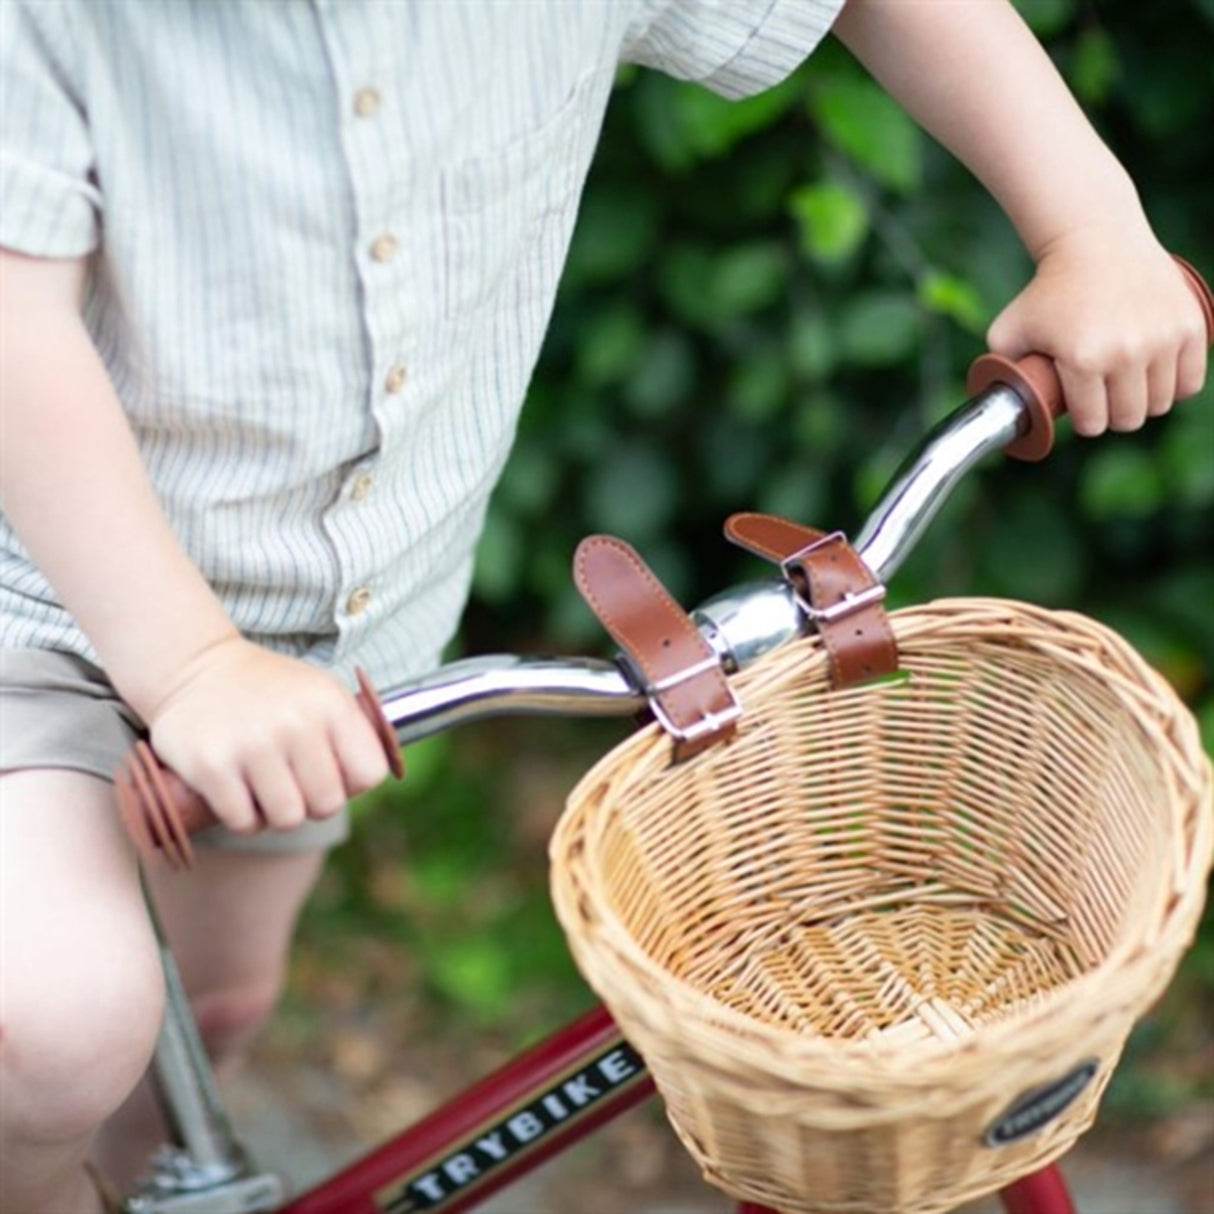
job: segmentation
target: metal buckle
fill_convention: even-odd
[[[811,553],[832,543],[847,542],[843,531],[836,531],[823,536],[782,560],[779,564],[785,579],[792,588],[797,602],[808,617],[816,623],[833,623],[875,603],[883,601],[886,596],[886,587],[881,583],[877,583],[861,591],[846,593],[838,603],[826,608],[817,608],[802,590],[798,580],[791,575],[799,570],[798,563]]]
[[[694,742],[718,732],[737,721],[741,718],[743,710],[732,689],[728,688],[732,703],[728,708],[719,712],[710,712],[686,727],[677,726],[664,710],[659,700],[651,698],[649,703],[654,715],[665,731],[681,742]]]
[[[714,668],[720,668],[720,660],[716,655],[712,654],[695,664],[666,677],[655,683],[642,682],[642,687],[646,695],[651,697],[660,692],[664,692]]]
[[[789,577],[796,567],[795,563],[814,551],[827,546],[833,543],[846,542],[846,536],[840,529],[820,537],[814,541],[780,561],[780,567],[785,577]]]
[[[817,623],[832,623],[848,616],[874,603],[881,602],[886,596],[886,587],[880,584],[876,584],[858,593],[846,593],[839,602],[829,607],[820,609],[807,602],[801,603],[809,617]]]
[[[675,724],[658,699],[658,695],[713,669],[721,669],[721,659],[714,653],[700,661],[653,683],[647,682],[631,659],[627,663],[642,693],[647,697],[650,709],[665,731],[681,742],[694,742],[719,731],[736,722],[742,715],[742,707],[727,679],[725,685],[731,704],[723,710],[708,713],[686,727]]]

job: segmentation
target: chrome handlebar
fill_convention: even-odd
[[[421,677],[380,692],[381,707],[403,745],[459,725],[503,715],[626,716],[642,710],[648,701],[623,664],[611,660],[497,655],[457,660]],[[969,401],[927,435],[899,469],[858,535],[856,549],[877,580],[884,583],[898,570],[957,482],[976,462],[1011,443],[1028,429],[1031,420],[1022,398],[1011,389],[998,385]],[[799,605],[787,581],[776,580],[735,586],[709,599],[690,614],[728,673],[737,671],[786,641],[812,631],[814,625]]]

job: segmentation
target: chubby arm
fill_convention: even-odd
[[[1033,280],[994,322],[987,337],[993,351],[1015,358],[1034,350],[1055,359],[1077,433],[1094,436],[1108,428],[1130,431],[1203,386],[1207,354],[1203,318],[1178,271],[1153,234],[1128,173],[1095,132],[1045,52],[1007,0],[849,0],[834,28],[839,38],[910,115],[970,169],[1007,214],[1037,266]]]
[[[382,751],[351,697],[328,675],[244,641],[174,535],[159,505],[118,399],[78,313],[85,268],[81,261],[36,259],[0,250],[0,505],[30,554],[93,644],[118,692],[149,725],[157,751],[236,830],[256,825],[255,803],[271,824],[288,828],[310,815],[323,816],[387,774]]]

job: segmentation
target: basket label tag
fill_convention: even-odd
[[[1029,1136],[1058,1116],[1076,1100],[1099,1071],[1099,1060],[1088,1059],[1059,1079],[1047,1085],[1031,1090],[1020,1097],[988,1127],[983,1137],[984,1144],[991,1147],[1004,1146]]]

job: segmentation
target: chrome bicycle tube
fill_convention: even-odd
[[[1000,386],[985,392],[956,411],[929,433],[898,471],[854,542],[857,550],[878,581],[886,584],[911,552],[922,533],[948,497],[958,481],[981,458],[1008,445],[1027,428],[1028,416],[1022,399],[1012,389]]]
[[[459,660],[381,693],[382,707],[403,745],[458,725],[501,715],[626,716],[642,710],[648,701],[623,664],[607,660],[496,655]],[[886,582],[899,568],[962,475],[981,459],[1005,446],[1026,429],[1028,416],[1021,398],[1009,388],[995,387],[968,402],[934,429],[908,457],[873,510],[855,542],[857,550],[878,581]],[[785,580],[740,585],[714,596],[692,612],[692,617],[728,673],[738,670],[783,643],[814,628]]]

